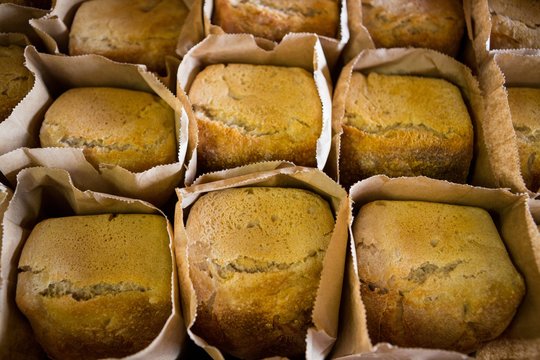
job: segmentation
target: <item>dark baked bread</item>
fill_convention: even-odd
[[[16,45],[11,45],[7,46],[0,46],[0,122],[6,119],[11,113],[16,106],[27,94],[32,89],[34,82],[34,77],[30,71],[24,66],[24,48]]]
[[[186,228],[188,239],[188,256],[190,275],[197,298],[197,316],[192,330],[212,345],[225,352],[244,359],[255,359],[274,356],[293,357],[303,357],[305,353],[307,328],[312,324],[311,315],[320,279],[324,258],[334,227],[334,218],[327,202],[317,195],[302,189],[257,187],[253,188],[240,188],[211,192],[198,199],[189,212]]]
[[[490,40],[490,48],[495,49],[539,48],[540,48],[540,2],[536,0],[488,0],[489,5],[492,25]]]

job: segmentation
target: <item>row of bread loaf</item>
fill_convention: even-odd
[[[354,185],[348,196],[342,188],[319,170],[276,163],[263,163],[203,176],[191,187],[179,189],[173,230],[164,213],[146,202],[75,188],[67,171],[37,167],[20,171],[18,189],[13,196],[8,189],[2,188],[2,296],[1,349],[7,358],[39,358],[45,352],[53,358],[157,357],[175,359],[182,350],[187,327],[190,338],[215,358],[232,355],[248,359],[276,356],[318,358],[368,353],[377,342],[388,342],[404,348],[384,349],[399,357],[402,350],[413,354],[458,359],[471,352],[494,355],[489,349],[499,343],[522,344],[521,358],[538,355],[538,344],[532,340],[539,329],[537,321],[540,272],[540,236],[530,212],[538,218],[536,201],[501,189],[488,189],[424,178],[402,178],[372,177]]]

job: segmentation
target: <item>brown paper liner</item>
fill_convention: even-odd
[[[190,278],[187,257],[187,237],[184,220],[187,216],[191,205],[204,193],[242,186],[298,187],[312,191],[320,195],[328,201],[336,218],[336,223],[330,244],[323,262],[323,268],[312,315],[313,325],[308,331],[306,355],[306,359],[322,359],[330,352],[337,335],[338,315],[347,239],[347,227],[350,220],[350,206],[345,191],[326,175],[317,169],[293,166],[289,163],[270,162],[249,165],[241,168],[227,170],[204,177],[198,178],[197,185],[177,190],[179,200],[176,207],[175,218],[175,246],[180,279],[184,316],[190,338],[215,359],[224,359],[223,354],[216,348],[210,345],[202,338],[193,333],[191,329],[197,315],[197,298]]]
[[[540,236],[527,205],[527,195],[515,195],[504,189],[490,189],[450,183],[445,181],[431,179],[424,177],[391,179],[385,176],[375,176],[357,183],[350,190],[351,201],[355,204],[353,212],[365,204],[377,200],[408,200],[436,202],[484,208],[492,214],[502,239],[516,268],[524,278],[526,285],[526,294],[512,321],[501,337],[495,340],[507,339],[514,341],[532,340],[536,341],[540,339],[540,324],[537,317],[540,312]],[[343,324],[339,337],[347,341],[337,343],[335,354],[338,358],[366,351],[358,339],[365,339],[364,327],[348,326],[349,322],[358,324],[365,324],[365,314],[363,308],[342,308],[341,312],[346,312],[350,320]],[[449,354],[435,352],[426,357],[420,352],[416,353],[414,349],[409,349],[404,354],[401,350],[391,355],[396,359],[435,359],[444,358]],[[345,284],[360,302],[359,281],[355,263],[356,259],[355,247],[352,247],[350,258],[355,268],[354,276],[346,278]]]
[[[0,358],[25,359],[38,359],[44,357],[42,350],[36,342],[28,321],[15,305],[15,296],[18,264],[20,255],[25,242],[35,224],[44,218],[60,216],[83,215],[110,213],[133,213],[165,215],[158,209],[143,201],[119,197],[102,193],[80,190],[74,187],[68,173],[64,170],[41,168],[24,169],[19,173],[17,189],[5,213],[3,223],[4,228],[1,253],[0,300],[2,311],[0,315]],[[170,254],[173,260],[171,278],[172,290],[171,294],[172,304],[171,313],[159,335],[148,347],[126,358],[131,360],[156,358],[163,359],[175,359],[180,352],[185,336],[185,330],[179,303],[179,292],[174,252],[172,227],[168,222],[168,230],[170,241]]]
[[[0,249],[2,248],[2,244],[3,224],[3,220],[4,214],[11,199],[13,194],[11,190],[7,187],[0,183]],[[1,273],[2,264],[0,261],[0,271]]]
[[[329,156],[331,140],[331,112],[332,106],[331,97],[332,89],[330,76],[321,46],[316,36],[307,34],[289,34],[277,45],[269,41],[244,34],[226,34],[222,35],[211,35],[189,51],[183,59],[178,72],[178,93],[183,92],[188,93],[192,83],[197,74],[207,65],[218,63],[238,63],[281,66],[290,67],[301,67],[313,74],[322,104],[322,131],[317,143],[316,157],[318,169],[322,169],[329,160]],[[198,172],[195,155],[188,164],[185,183],[189,186]],[[196,131],[190,133],[190,141],[195,147],[198,141]],[[186,108],[192,108],[190,102],[183,102]]]
[[[345,113],[345,106],[347,94],[349,90],[351,76],[353,71],[359,71],[366,75],[371,72],[389,75],[411,75],[445,79],[459,88],[470,115],[474,129],[475,137],[473,162],[470,167],[468,181],[474,184],[489,186],[493,177],[490,166],[483,133],[489,130],[484,120],[484,101],[477,81],[472,75],[471,70],[453,58],[433,50],[425,49],[411,49],[396,48],[394,49],[384,49],[364,50],[343,68],[335,89],[333,101],[332,128],[333,139],[332,146],[332,152],[339,155],[340,143],[340,137],[342,132],[341,123]],[[338,171],[338,163],[328,165],[328,171],[332,176],[336,176]]]
[[[179,44],[177,51],[180,56],[184,56],[190,48],[202,41],[207,36],[211,34],[216,35],[225,34],[224,30],[220,27],[212,23],[212,17],[214,4],[214,0],[195,0],[192,10],[197,12],[195,16],[190,20],[189,28],[191,29],[191,36],[187,36],[183,37]],[[333,38],[322,36],[319,37],[321,43],[330,68],[332,69],[337,64],[338,60],[350,37],[348,12],[353,10],[354,6],[350,7],[348,3],[351,0],[341,0],[340,3],[338,38]]]
[[[361,0],[348,0],[347,7],[348,5],[348,26],[350,30],[350,38],[343,52],[342,61],[345,65],[348,63],[363,50],[376,48],[367,28],[363,24],[363,16]]]
[[[70,30],[75,14],[79,7],[85,0],[56,0],[51,11],[47,15],[40,18],[31,20],[30,24],[35,30],[44,44],[47,53],[54,54],[68,54],[69,34]],[[165,58],[167,73],[165,76],[160,76],[160,80],[172,91],[174,91],[176,84],[175,78],[179,63],[179,59],[169,56]],[[184,0],[184,3],[188,9],[191,9],[193,0]],[[182,29],[181,32],[189,31],[189,29]]]
[[[13,113],[12,117],[25,116],[32,120],[27,126],[21,121],[8,122],[10,126],[0,136],[13,139],[23,147],[0,156],[0,170],[15,187],[17,172],[26,167],[39,166],[65,169],[69,171],[77,187],[145,200],[157,204],[165,203],[173,194],[174,188],[180,185],[184,174],[183,164],[188,150],[188,132],[189,126],[188,113],[184,109],[180,100],[176,97],[151,73],[142,66],[117,63],[97,55],[90,55],[71,57],[38,53],[34,48],[28,47],[25,52],[28,66],[35,74],[36,83],[30,94]],[[55,98],[68,89],[87,86],[98,86],[124,88],[133,90],[144,91],[158,95],[175,111],[178,157],[175,163],[157,166],[140,173],[133,173],[119,166],[101,164],[97,170],[85,158],[81,149],[69,148],[39,148],[39,130],[45,111]]]
[[[0,4],[0,33],[18,33],[23,34],[31,41],[27,44],[32,44],[41,49],[44,46],[41,39],[36,32],[30,25],[29,22],[31,19],[40,18],[46,15],[48,11],[40,9],[20,6],[8,3]]]
[[[521,51],[501,51],[495,52],[488,58],[480,69],[479,78],[481,87],[485,95],[486,109],[486,129],[491,130],[485,132],[486,145],[493,174],[492,182],[488,186],[509,188],[515,192],[526,192],[532,197],[536,196],[539,189],[527,189],[521,174],[516,134],[513,127],[506,88],[515,86],[524,87],[540,87],[540,50],[523,50]]]

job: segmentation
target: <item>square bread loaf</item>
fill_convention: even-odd
[[[457,55],[465,28],[464,12],[461,0],[412,0],[362,0],[363,23],[368,30],[377,48],[413,47],[434,49],[452,56]]]
[[[490,40],[490,49],[497,49],[540,48],[540,2],[536,0],[488,0],[492,24]]]
[[[34,76],[24,65],[24,48],[16,45],[10,45],[8,46],[0,46],[0,122],[4,121],[11,113],[16,106],[27,94],[32,88],[34,84]]]
[[[322,130],[322,103],[312,74],[302,68],[244,64],[214,64],[207,67],[198,73],[189,90],[189,98],[193,105],[198,125],[199,142],[197,148],[199,172],[215,171],[267,160],[284,160],[293,162],[297,165],[316,167],[316,144]]]
[[[269,187],[247,187],[230,189],[208,193],[199,198],[190,210],[186,225],[187,239],[187,253],[191,279],[197,298],[197,312],[192,331],[223,352],[244,359],[260,359],[275,356],[293,358],[300,358],[305,356],[307,329],[312,326],[312,315],[326,252],[332,236],[335,223],[329,204],[317,194],[302,189]]]
[[[116,88],[98,87],[72,88],[65,92],[53,102],[47,111],[40,130],[40,142],[42,147],[66,147],[81,148],[88,161],[97,167],[101,164],[117,165],[133,172],[141,172],[156,166],[176,162],[178,153],[175,120],[175,114],[172,108],[157,95],[140,91]]]
[[[359,72],[353,72],[346,100],[345,114],[342,120],[343,132],[341,143],[340,166],[340,180],[344,185],[349,186],[362,179],[379,174],[383,174],[391,177],[424,175],[433,178],[462,183],[466,182],[473,153],[473,126],[466,106],[459,90],[456,86],[442,79],[370,73],[367,77]]]
[[[368,330],[372,343],[387,342],[404,347],[420,347],[455,350],[468,353],[478,348],[480,344],[498,337],[510,323],[525,292],[524,281],[513,265],[490,214],[483,209],[474,207],[416,201],[389,201],[377,200],[361,207],[353,225],[353,234],[356,247],[362,299],[366,308]]]
[[[157,337],[172,312],[172,260],[166,221],[163,216],[139,214],[104,214],[96,215],[63,217],[44,220],[34,227],[24,246],[19,260],[16,302],[23,314],[29,319],[37,339],[49,356],[56,359],[91,359],[124,357],[144,349]]]
[[[183,23],[188,13],[188,9],[182,0],[90,0],[82,3],[76,12],[69,35],[69,55],[97,54],[102,55],[115,61],[147,65],[149,70],[164,74],[166,69],[165,56],[171,56],[176,57],[176,47]]]
[[[340,0],[252,0],[248,1],[226,0],[214,0],[213,23],[219,26],[227,33],[247,33],[279,42],[288,32],[305,33],[315,33],[319,35],[334,38],[338,36],[340,5]]]
[[[538,192],[540,188],[540,89],[532,88],[525,88],[507,87],[508,99],[512,121],[516,133],[520,162],[521,174],[528,189],[534,192]]]

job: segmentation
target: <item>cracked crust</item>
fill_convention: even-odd
[[[379,174],[384,174],[392,177],[420,175],[462,183],[466,182],[473,153],[473,127],[467,108],[457,87],[443,79],[425,78],[410,76],[386,75],[371,73],[366,77],[361,73],[354,71],[346,101],[345,115],[342,120],[343,132],[341,143],[340,168],[340,180],[344,185],[349,186],[362,179]]]
[[[312,74],[301,68],[242,64],[218,64],[208,66],[197,75],[189,91],[189,97],[194,107],[199,130],[198,157],[198,165],[203,172],[220,170],[267,160],[288,160],[298,165],[316,167],[316,144],[322,130],[322,104]]]
[[[490,42],[490,49],[507,49],[530,48],[540,48],[540,4],[538,1],[522,0],[502,1],[498,0],[490,0],[489,4],[492,24]]]
[[[69,55],[97,54],[102,55],[116,61],[148,65],[149,70],[165,74],[165,56],[176,56],[175,50],[183,23],[189,11],[182,0],[91,0],[83,3],[78,9],[72,24],[69,37]]]
[[[172,266],[166,222],[163,217],[154,215],[107,215],[82,216],[48,219],[37,224],[25,244],[19,262],[19,271],[16,296],[17,305],[29,320],[39,342],[50,356],[59,359],[90,359],[127,356],[144,348],[158,335],[172,311],[171,294],[171,272]]]
[[[213,23],[219,26],[227,33],[247,33],[279,42],[288,32],[304,33],[315,33],[319,35],[334,38],[338,36],[340,4],[338,0],[257,0],[253,1],[237,0],[215,0],[213,19]]]
[[[239,188],[209,193],[200,198],[190,211],[186,226],[188,237],[188,256],[191,277],[198,301],[197,318],[192,330],[211,344],[237,357],[249,359],[275,356],[302,357],[305,351],[305,340],[307,329],[311,324],[311,313],[319,282],[323,259],[334,228],[334,219],[328,204],[317,195],[301,189],[283,188]]]
[[[16,106],[27,94],[32,89],[34,82],[34,77],[30,71],[24,66],[24,48],[16,45],[11,45],[7,46],[0,46],[0,122],[4,121],[11,113]]]
[[[402,47],[413,47],[434,49],[452,56],[456,56],[460,48],[461,41],[465,28],[465,23],[462,2],[458,0],[433,1],[429,0],[395,0],[391,1],[385,0],[362,0],[363,22],[377,47],[387,48]]]
[[[540,89],[530,88],[507,88],[508,98],[512,121],[516,134],[520,160],[521,173],[524,181],[528,189],[536,193],[540,188]]]
[[[106,88],[73,88],[62,94],[48,109],[40,131],[41,147],[71,147],[82,148],[85,156],[96,168],[100,163],[118,165],[134,172],[141,172],[158,165],[174,163],[177,158],[177,151],[174,112],[164,101],[154,94],[124,89]]]
[[[468,352],[475,350],[479,345],[500,335],[510,322],[524,294],[524,282],[513,266],[490,215],[483,209],[453,205],[410,201],[375,201],[362,207],[353,225],[353,232],[357,250],[362,299],[366,307],[368,327],[371,339],[376,343],[382,341],[405,347],[422,347],[446,349]]]

